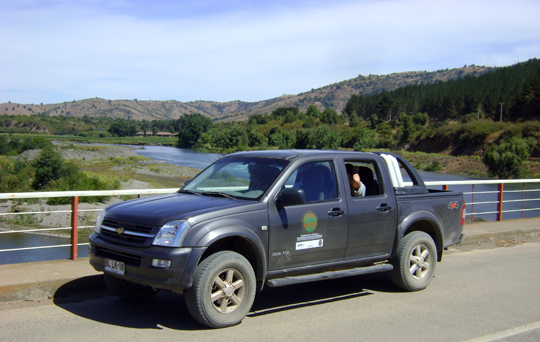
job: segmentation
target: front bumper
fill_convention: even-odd
[[[185,289],[191,287],[196,266],[206,248],[177,248],[153,246],[148,248],[139,248],[114,244],[109,243],[94,233],[89,236],[89,252],[90,264],[98,271],[106,272],[104,269],[104,259],[109,259],[124,262],[125,266],[125,275],[111,274],[119,278],[128,280],[132,282],[152,287],[156,289],[163,289],[181,292]],[[171,260],[171,266],[167,268],[156,267],[152,266],[152,259],[162,259]]]

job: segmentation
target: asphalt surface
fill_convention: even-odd
[[[0,303],[55,300],[55,302],[74,302],[94,297],[102,297],[108,294],[103,280],[102,273],[96,271],[89,265],[88,258],[81,258],[77,260],[61,260],[27,263],[0,265]],[[465,241],[457,248],[464,249],[471,249],[484,247],[492,245],[511,244],[523,242],[540,237],[540,218],[506,220],[498,222],[489,221],[464,225]]]

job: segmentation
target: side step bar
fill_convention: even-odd
[[[362,267],[351,269],[335,271],[330,271],[321,273],[306,275],[289,277],[273,279],[267,282],[270,287],[276,287],[297,284],[331,279],[335,279],[352,276],[374,273],[390,271],[394,268],[391,264],[378,264],[372,266],[366,267]]]

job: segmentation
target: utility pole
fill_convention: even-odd
[[[500,116],[500,122],[502,122],[503,111],[503,107],[504,103],[500,103],[501,107]]]

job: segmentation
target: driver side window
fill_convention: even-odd
[[[316,162],[312,162],[301,165],[297,169],[286,182],[286,186],[303,190],[304,191],[307,203],[311,202],[331,200],[338,198],[338,194],[336,182],[335,170],[332,161],[320,161]]]

